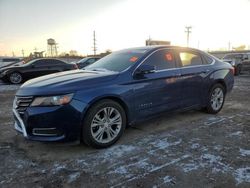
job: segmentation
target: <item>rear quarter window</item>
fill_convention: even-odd
[[[203,63],[202,59],[200,55],[192,52],[180,52],[179,55],[181,62],[183,67],[192,66],[202,65]]]
[[[203,63],[206,64],[212,64],[214,60],[210,57],[206,55],[203,55],[204,59]]]

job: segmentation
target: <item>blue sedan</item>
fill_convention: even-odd
[[[57,141],[64,140],[71,141],[80,139],[92,147],[101,148],[107,147],[115,143],[122,135],[126,126],[153,117],[163,112],[185,109],[206,109],[207,113],[216,114],[222,109],[224,103],[226,94],[232,90],[234,82],[234,69],[230,64],[222,62],[207,53],[195,49],[169,46],[149,46],[147,47],[134,48],[118,51],[113,53],[88,66],[83,70],[77,70],[58,73],[36,78],[28,81],[22,85],[16,94],[13,105],[13,110],[15,122],[15,129],[20,132],[28,139],[40,141]]]

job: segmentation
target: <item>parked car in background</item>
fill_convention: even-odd
[[[1,68],[17,64],[23,61],[23,58],[13,57],[0,57],[0,68]]]
[[[28,139],[42,141],[74,140],[80,138],[87,144],[97,148],[107,147],[115,143],[122,135],[125,129],[126,125],[151,118],[164,112],[187,109],[206,109],[208,113],[215,114],[219,112],[222,108],[224,103],[226,94],[232,90],[234,82],[234,78],[233,73],[234,69],[230,64],[222,62],[207,53],[193,49],[168,46],[146,46],[148,47],[134,48],[115,52],[86,67],[85,70],[80,70],[64,72],[45,76],[30,80],[24,83],[17,92],[15,98],[13,105],[13,109],[15,121],[15,129],[20,132]]]
[[[22,64],[18,66],[11,66],[3,68],[0,69],[0,79],[1,79],[6,82],[9,82],[13,84],[19,84],[29,79],[49,74],[64,71],[77,69],[77,65],[73,64],[70,64],[58,59],[46,58],[42,58],[38,59],[35,59],[28,62],[24,64]]]
[[[249,57],[248,55],[249,59],[242,62],[242,72],[246,72],[250,73],[250,54]]]
[[[230,63],[235,69],[235,75],[239,75],[241,72],[243,68],[243,62],[247,62],[246,63],[250,61],[250,54],[244,53],[229,53],[231,54],[226,54],[222,59],[222,61]]]
[[[79,69],[81,69],[95,62],[101,58],[93,57],[87,57],[85,58],[84,58],[76,62],[77,65]]]

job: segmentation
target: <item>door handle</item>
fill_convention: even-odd
[[[210,71],[211,70],[207,69],[203,71],[201,72],[203,73],[209,73]]]

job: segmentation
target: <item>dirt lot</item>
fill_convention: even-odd
[[[30,141],[26,140],[13,129],[11,109],[13,99],[17,86],[6,86],[0,85],[0,187],[81,187],[198,187],[250,187],[250,76],[243,75],[236,78],[233,92],[227,96],[224,108],[218,115],[210,115],[197,111],[186,112],[168,115],[139,124],[132,128],[128,128],[120,141],[111,148],[100,150],[89,148],[82,144],[44,143]]]

